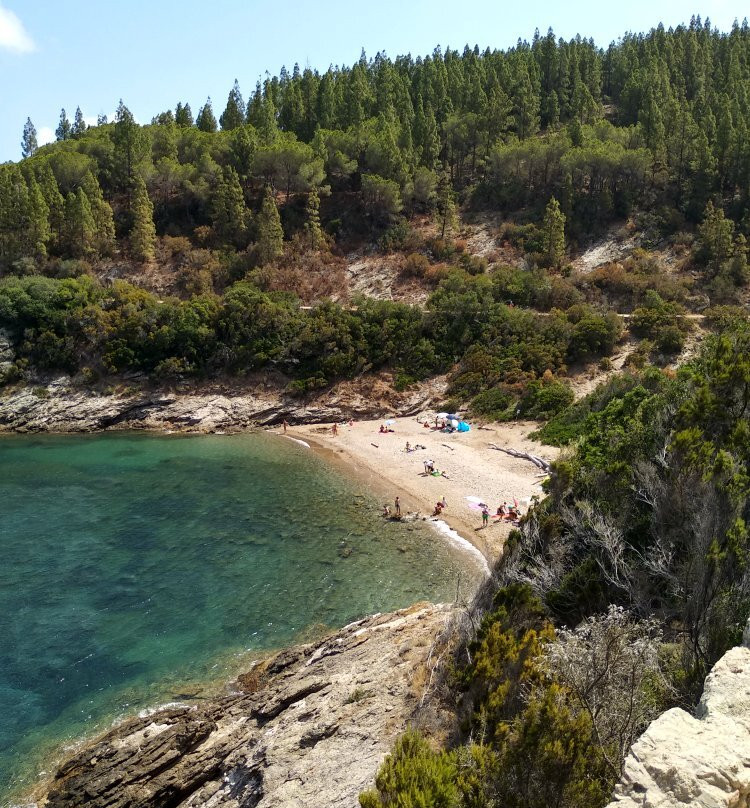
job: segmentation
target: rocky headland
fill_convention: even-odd
[[[444,396],[445,382],[439,379],[403,392],[395,391],[387,378],[373,375],[302,397],[286,393],[282,382],[274,378],[255,379],[242,386],[235,384],[218,384],[199,387],[185,385],[172,389],[158,389],[122,384],[114,391],[97,391],[91,387],[74,384],[69,377],[58,377],[5,390],[0,396],[0,432],[90,432],[111,429],[167,429],[191,432],[235,431],[279,422],[284,419],[292,423],[312,423],[413,414],[429,407]]]
[[[397,736],[411,723],[441,725],[440,708],[428,696],[432,668],[442,645],[452,635],[457,615],[451,606],[421,604],[395,613],[370,617],[350,625],[322,641],[285,650],[239,677],[231,693],[197,704],[166,708],[146,716],[129,719],[79,751],[62,766],[34,804],[54,808],[125,808],[129,806],[169,808],[290,808],[294,806],[355,807],[359,793],[371,786],[378,768]]]

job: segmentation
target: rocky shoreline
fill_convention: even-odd
[[[130,719],[84,747],[59,768],[51,782],[27,805],[66,808],[85,804],[91,808],[125,808],[131,806],[169,808],[288,808],[292,806],[355,807],[359,792],[372,786],[374,776],[395,739],[411,724],[438,726],[447,721],[437,702],[427,697],[436,650],[451,639],[458,615],[452,606],[420,604],[394,613],[369,617],[346,627],[321,642],[286,649],[239,677],[230,693],[202,703],[164,709],[147,716]]]
[[[444,395],[445,381],[436,380],[408,391],[397,392],[383,376],[372,376],[349,382],[300,398],[288,394],[277,380],[267,381],[258,380],[243,387],[223,385],[165,390],[123,388],[121,392],[97,392],[77,385],[69,377],[58,377],[0,392],[0,432],[62,432],[81,433],[115,429],[139,429],[168,430],[201,433],[237,431],[287,420],[291,423],[310,423],[414,414],[429,407]]]

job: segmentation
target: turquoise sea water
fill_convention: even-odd
[[[287,645],[322,627],[337,627],[369,613],[406,606],[420,599],[453,600],[459,578],[464,592],[475,585],[481,573],[473,561],[423,524],[408,526],[381,520],[376,499],[309,450],[283,438],[261,435],[188,437],[117,434],[98,436],[8,436],[0,442],[0,806],[50,768],[62,745],[109,725],[116,718],[157,704],[207,693],[206,682],[218,682],[247,665],[251,654]]]

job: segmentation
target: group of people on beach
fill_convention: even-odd
[[[507,502],[503,502],[498,508],[494,516],[498,521],[506,520],[515,523],[520,517],[520,512],[516,504],[510,506]],[[487,527],[489,523],[490,512],[489,507],[485,504],[481,502],[482,528]]]
[[[442,515],[443,510],[447,509],[447,501],[444,495],[442,499],[437,501],[432,516],[438,517]]]

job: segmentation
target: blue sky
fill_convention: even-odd
[[[101,112],[110,116],[121,97],[142,123],[180,100],[190,102],[194,114],[210,94],[218,118],[236,76],[245,98],[267,71],[276,75],[282,65],[326,69],[329,64],[349,64],[357,59],[363,46],[370,56],[382,49],[392,56],[408,52],[414,55],[430,53],[436,44],[460,48],[466,44],[504,48],[551,26],[557,35],[568,38],[580,33],[605,46],[626,31],[645,31],[662,21],[666,27],[688,21],[693,11],[677,0],[634,0],[613,4],[590,0],[508,2],[504,0],[374,0],[320,0],[316,2],[253,0],[0,0],[0,64],[2,111],[0,118],[0,161],[19,158],[23,124],[29,115],[43,139],[52,135],[63,106],[71,119],[78,104],[88,120]],[[724,30],[747,13],[747,4],[738,0],[714,0],[695,10]]]

